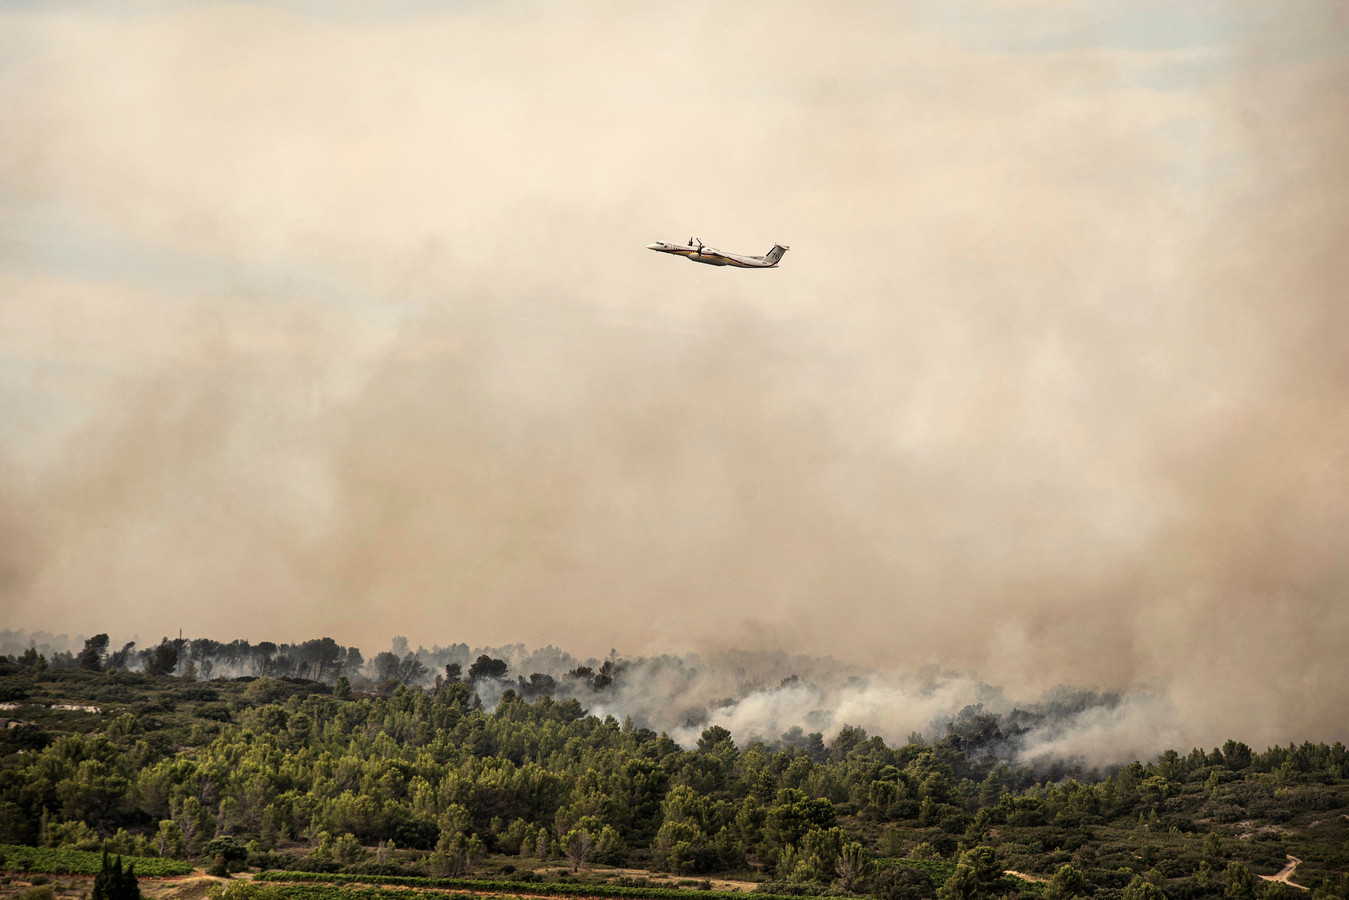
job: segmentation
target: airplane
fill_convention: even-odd
[[[790,248],[776,243],[764,256],[748,256],[726,253],[704,245],[701,240],[691,237],[686,245],[664,242],[656,242],[646,245],[648,249],[681,256],[695,262],[717,266],[730,266],[746,268],[776,268],[784,253]]]

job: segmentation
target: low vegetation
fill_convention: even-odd
[[[103,853],[59,848],[23,846],[6,844],[0,846],[0,855],[4,860],[4,866],[7,871],[57,874],[96,875],[101,871]],[[125,866],[133,867],[136,873],[143,876],[159,877],[186,875],[194,869],[188,861],[167,858],[126,856],[122,858]]]

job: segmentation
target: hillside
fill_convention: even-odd
[[[489,712],[466,682],[423,689],[394,685],[366,694],[302,679],[244,677],[203,682],[128,672],[35,667],[12,661],[0,665],[0,698],[5,702],[0,793],[0,842],[187,859],[218,868],[423,877],[489,877],[513,883],[578,881],[636,888],[659,883],[696,887],[715,877],[755,883],[761,891],[780,894],[854,893],[884,898],[999,895],[1139,897],[1154,887],[1170,898],[1239,897],[1310,887],[1320,897],[1344,897],[1349,886],[1349,787],[1344,746],[1301,744],[1256,751],[1233,739],[1218,749],[1176,750],[1108,772],[1019,768],[994,752],[1010,725],[997,716],[966,710],[937,741],[896,746],[848,727],[831,739],[736,745],[726,730],[713,726],[689,749],[652,730],[589,715],[579,700],[526,699],[511,688]],[[1299,861],[1287,886],[1262,880],[1284,871],[1291,856]]]

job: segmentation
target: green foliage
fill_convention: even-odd
[[[1338,875],[1325,878],[1312,894],[1312,900],[1349,900],[1349,873],[1342,873]]]
[[[937,858],[937,854],[935,848],[929,842],[919,842],[912,850],[909,857],[914,860],[929,860]]]
[[[437,875],[457,877],[474,874],[486,851],[484,845],[479,836],[456,830],[443,832],[435,851],[428,859],[431,871]]]
[[[294,889],[276,885],[244,881],[234,881],[225,885],[213,884],[207,888],[206,897],[210,900],[284,900],[295,893]],[[310,900],[341,900],[336,890],[333,897],[325,898],[314,896]]]
[[[834,879],[843,850],[844,836],[842,829],[834,827],[827,829],[817,828],[807,832],[801,838],[799,847],[795,847],[794,864],[784,879],[796,882],[813,882],[827,884]],[[780,867],[779,878],[784,876]]]
[[[778,792],[775,803],[769,812],[765,826],[766,837],[771,844],[779,847],[798,843],[809,831],[833,827],[836,820],[836,812],[832,802],[823,798],[811,798],[799,789],[785,788]]]
[[[237,838],[230,836],[216,837],[208,842],[203,849],[203,855],[209,858],[221,856],[228,862],[240,862],[248,857],[248,849]]]
[[[1251,900],[1255,897],[1256,879],[1247,867],[1238,862],[1233,862],[1228,865],[1223,878],[1225,887],[1223,895],[1226,900]]]
[[[851,842],[843,845],[836,863],[836,869],[840,886],[845,892],[854,893],[860,891],[870,880],[875,868],[871,854],[858,842]]]
[[[124,869],[122,858],[119,854],[114,861],[110,862],[106,850],[102,855],[100,870],[94,879],[91,896],[91,900],[140,900],[141,896],[133,862]]]
[[[504,679],[508,671],[508,664],[503,660],[493,658],[487,655],[480,655],[468,669],[468,678],[471,684],[483,679]]]
[[[595,854],[595,844],[594,839],[590,831],[584,828],[574,828],[566,834],[561,843],[564,854],[570,863],[574,872],[589,865]]]
[[[16,867],[20,860],[27,860],[26,870],[36,872],[96,875],[102,871],[102,853],[50,848],[9,845],[0,845],[0,849],[11,868]],[[125,864],[133,866],[140,875],[158,877],[190,874],[192,867],[189,863],[178,860],[138,856],[123,857]]]
[[[153,676],[164,676],[173,674],[177,667],[179,652],[176,643],[164,638],[159,645],[142,653],[146,674]]]
[[[86,640],[83,650],[78,656],[76,662],[79,668],[92,671],[101,671],[109,642],[109,636],[105,634],[99,634]]]
[[[383,682],[397,682],[405,686],[419,682],[427,675],[429,668],[411,651],[401,658],[391,652],[384,652],[377,655],[374,661],[379,680]]]
[[[1050,881],[1043,894],[1046,900],[1071,900],[1075,898],[1088,896],[1092,893],[1090,887],[1082,873],[1070,864],[1064,863]]]
[[[1122,900],[1167,900],[1166,895],[1161,888],[1139,876],[1135,876],[1125,888],[1122,895]]]
[[[951,861],[936,859],[902,859],[891,861],[895,865],[902,868],[909,868],[924,873],[936,884],[943,884],[955,873],[956,863]]]
[[[881,868],[873,879],[872,894],[879,900],[934,900],[937,895],[937,882],[929,873],[915,866],[893,864]]]
[[[971,900],[988,897],[1001,893],[998,889],[1004,885],[1003,867],[991,847],[979,846],[962,853],[952,875],[938,891],[938,900]]]
[[[1265,882],[1263,888],[1258,890],[1258,896],[1263,900],[1290,900],[1297,894],[1303,893],[1296,890],[1281,882],[1275,881],[1269,882]]]
[[[691,877],[723,872],[773,876],[783,892],[864,892],[908,896],[947,887],[969,848],[987,847],[1004,867],[1045,877],[1047,897],[1121,896],[1136,878],[1184,897],[1257,897],[1272,889],[1254,877],[1278,872],[1289,852],[1302,859],[1295,880],[1318,890],[1349,867],[1349,786],[1343,745],[1290,745],[1257,752],[1232,740],[1219,749],[1169,753],[1107,773],[1019,770],[989,754],[969,753],[1013,734],[995,715],[972,711],[936,742],[895,747],[849,728],[828,743],[797,728],[774,742],[737,746],[726,730],[709,726],[690,750],[633,724],[588,716],[577,698],[559,701],[521,677],[489,712],[457,671],[432,688],[394,686],[382,695],[333,689],[270,669],[269,677],[186,681],[123,671],[108,658],[104,671],[78,668],[73,657],[39,673],[30,664],[0,663],[0,696],[19,698],[26,725],[0,732],[6,742],[0,770],[0,839],[67,851],[108,846],[126,857],[161,857],[135,866],[142,875],[173,857],[240,867],[240,847],[252,865],[355,866],[390,872],[410,866],[445,877],[500,870],[507,856],[525,869],[575,853],[575,867],[633,864]],[[371,687],[336,651],[316,643],[311,671]],[[968,863],[955,889],[1033,892],[1025,882],[989,886]],[[10,868],[42,869],[35,847],[5,855]],[[560,691],[600,690],[594,671],[552,686]],[[193,656],[206,679],[210,656]],[[868,864],[871,853],[886,858],[878,870]],[[616,663],[602,677],[622,678]]]

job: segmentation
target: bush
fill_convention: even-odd
[[[912,866],[891,865],[878,872],[873,881],[873,895],[881,900],[929,900],[936,897],[937,885],[928,871]]]
[[[299,860],[294,853],[272,851],[261,851],[251,853],[246,857],[245,865],[250,868],[261,870],[295,870],[299,865]]]
[[[398,823],[394,830],[393,839],[396,845],[401,848],[409,848],[421,850],[429,850],[434,849],[440,833],[438,825],[434,822],[423,820],[410,820]]]
[[[223,857],[225,862],[242,862],[248,858],[248,849],[234,837],[229,836],[215,838],[206,844],[202,856],[210,858]]]
[[[52,742],[51,736],[39,726],[29,723],[25,723],[12,728],[7,728],[0,732],[0,752],[6,753],[24,750],[29,751],[42,750]]]
[[[344,873],[363,875],[388,876],[401,877],[410,875],[409,871],[396,863],[390,862],[381,863],[375,862],[360,864],[349,865],[343,869]]]
[[[341,867],[339,863],[333,860],[318,859],[311,857],[302,857],[297,859],[293,867],[294,871],[324,874],[333,874],[338,872]]]
[[[225,886],[211,885],[207,890],[207,900],[282,900],[285,896],[283,890],[271,885],[234,881]]]
[[[789,882],[766,881],[757,885],[754,889],[753,893],[761,893],[790,896],[810,896],[817,893],[817,889],[805,884]]]
[[[227,705],[222,703],[202,704],[196,711],[196,716],[207,720],[221,722],[230,722],[232,719],[231,714]]]

